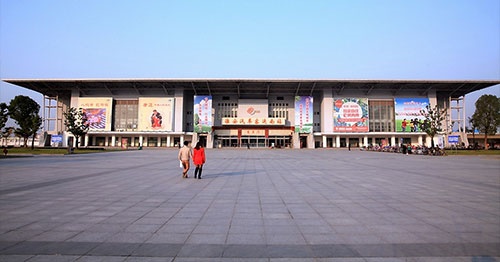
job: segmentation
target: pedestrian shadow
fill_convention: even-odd
[[[240,171],[225,172],[219,173],[208,173],[201,176],[204,178],[211,178],[222,177],[233,176],[252,175],[258,172],[254,170],[242,170]]]

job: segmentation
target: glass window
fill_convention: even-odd
[[[375,101],[369,100],[369,127],[371,132],[394,132],[394,102],[391,100],[373,100]]]
[[[117,100],[115,106],[115,110],[114,129],[117,130],[131,131],[137,129],[138,117],[138,100]]]

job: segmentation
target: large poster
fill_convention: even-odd
[[[313,96],[295,96],[295,133],[312,133],[313,129]]]
[[[395,98],[395,116],[396,132],[421,132],[419,125],[426,118],[421,114],[421,110],[426,110],[426,106],[429,105],[429,98]]]
[[[338,98],[334,100],[334,132],[368,132],[369,128],[368,121],[368,98]]]
[[[139,122],[138,130],[142,131],[173,131],[173,126],[174,98],[150,97],[139,97],[139,111],[138,109],[139,116],[138,118]]]
[[[194,96],[194,132],[199,133],[211,132],[213,123],[212,122],[212,96]]]
[[[111,129],[111,116],[112,98],[96,97],[87,97],[83,98],[78,98],[78,108],[81,108],[86,115],[89,126],[89,130],[110,131]]]

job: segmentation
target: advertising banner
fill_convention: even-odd
[[[268,100],[254,99],[239,99],[238,102],[238,108],[237,115],[238,117],[247,118],[267,118],[269,117],[268,112],[268,106],[269,108]]]
[[[420,111],[422,110],[426,110],[426,106],[429,105],[429,98],[395,98],[395,116],[396,132],[421,132],[419,125],[425,118]]]
[[[295,96],[295,133],[313,133],[313,96]]]
[[[138,129],[141,131],[172,131],[173,129],[174,98],[150,97],[139,97],[138,122]]]
[[[89,126],[89,130],[110,131],[111,129],[111,116],[112,102],[112,98],[96,97],[91,98],[88,97],[84,98],[78,98],[78,108],[81,108],[86,115]]]
[[[250,117],[244,118],[237,117],[239,118],[222,118],[222,125],[235,125],[256,126],[273,126],[271,125],[277,126],[281,126],[285,125],[287,119],[283,118],[254,118]]]
[[[212,125],[213,127],[212,118],[212,96],[194,96],[194,132],[199,133],[208,133],[212,131]]]
[[[368,121],[368,98],[339,98],[334,100],[334,132],[368,132],[369,128]]]

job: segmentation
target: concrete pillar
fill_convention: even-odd
[[[209,133],[207,136],[206,148],[213,148],[214,146],[213,137],[213,133]]]
[[[183,128],[184,108],[184,100],[183,102],[184,95],[184,91],[182,87],[179,87],[175,89],[175,95],[174,93],[175,101],[174,117],[175,119],[174,124],[174,128],[173,128],[175,132],[183,132]],[[182,137],[181,140],[183,140]]]
[[[157,137],[157,147],[161,147],[161,137]]]
[[[327,138],[324,134],[322,137],[322,147],[325,148],[327,147]]]
[[[143,143],[143,137],[141,134],[139,137],[139,146],[144,146]]]
[[[311,132],[309,135],[308,133],[307,140],[307,148],[312,149],[316,148],[315,147],[314,136]]]
[[[369,146],[368,143],[368,136],[364,136],[363,141],[364,139],[363,146],[368,147]]]
[[[293,148],[300,148],[300,138],[298,133],[294,133],[293,136]]]
[[[166,140],[166,144],[168,144],[165,146],[169,147],[173,146],[171,144],[171,137],[172,136],[168,135]]]
[[[326,89],[324,90],[323,91],[323,98],[321,102],[321,106],[320,115],[321,119],[320,123],[321,127],[321,132],[324,133],[332,133],[333,131],[333,107],[334,101],[332,91],[331,89]]]
[[[418,144],[421,145],[422,145],[423,139],[422,135],[419,135],[418,138]]]
[[[144,136],[143,139],[143,146],[146,146],[147,148],[148,144],[148,136]]]
[[[114,135],[112,135],[111,140],[111,146],[114,147],[116,146],[116,136]]]
[[[395,146],[396,144],[396,140],[395,136],[391,136],[391,146]]]
[[[340,148],[340,137],[338,134],[336,137],[336,141],[335,139],[336,143],[335,147]]]

